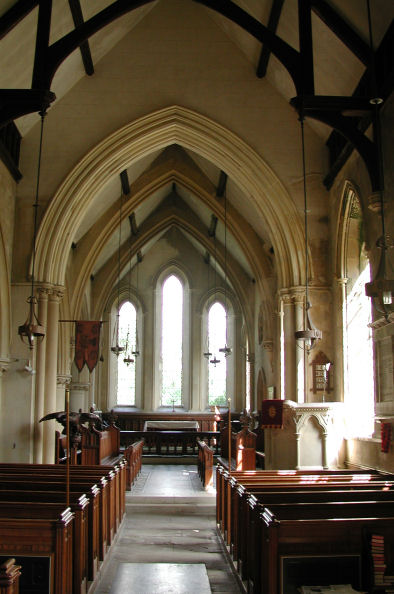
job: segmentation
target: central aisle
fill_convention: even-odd
[[[131,491],[126,493],[126,514],[118,540],[112,548],[109,562],[104,569],[100,582],[95,590],[95,594],[156,594],[163,591],[178,593],[175,583],[171,582],[172,589],[162,590],[150,590],[137,588],[131,583],[124,587],[124,576],[129,573],[135,575],[135,568],[121,564],[142,564],[137,568],[139,577],[143,581],[144,571],[152,571],[151,563],[186,564],[198,564],[206,567],[211,592],[240,593],[240,588],[226,558],[216,533],[215,490],[208,492],[204,491],[198,476],[196,466],[182,465],[143,465],[141,473]],[[186,591],[190,594],[201,592],[201,587],[194,588],[189,581]],[[181,565],[178,574],[182,572]]]

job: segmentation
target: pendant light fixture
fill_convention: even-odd
[[[214,303],[216,302],[217,280],[217,260],[216,239],[216,233],[215,231],[214,240]],[[210,363],[214,365],[215,368],[218,363],[220,363],[220,359],[217,358],[216,353],[214,353],[212,359],[209,360]]]
[[[369,0],[367,0],[368,21],[371,53],[371,63],[370,70],[372,74],[372,97],[369,102],[373,105],[373,120],[374,138],[377,151],[379,174],[379,209],[381,220],[382,236],[377,240],[376,245],[381,251],[380,259],[376,274],[373,280],[365,285],[365,291],[367,296],[371,298],[374,309],[388,319],[389,315],[394,312],[394,279],[389,277],[387,270],[387,251],[393,248],[394,244],[393,240],[386,232],[384,209],[384,184],[383,157],[379,105],[383,104],[383,99],[378,96],[375,71],[371,15]]]
[[[128,366],[135,361],[131,356],[129,351],[130,345],[130,329],[128,325],[126,340],[125,353],[123,360],[123,362]],[[129,245],[129,261],[128,284],[128,293],[129,301],[131,302],[131,250],[132,242],[130,234]]]
[[[228,319],[227,296],[227,197],[225,192],[224,197],[224,290],[225,312],[226,327],[225,330],[226,334],[226,338],[224,347],[220,348],[219,352],[224,354],[225,357],[227,357],[231,354],[232,350],[228,345],[227,336],[228,338]]]
[[[305,245],[305,303],[303,313],[303,330],[297,331],[295,333],[296,340],[303,342],[306,351],[309,352],[315,345],[317,340],[321,340],[322,336],[321,331],[314,327],[311,321],[309,313],[311,306],[309,299],[308,290],[309,286],[308,279],[308,213],[307,202],[306,179],[305,154],[304,123],[303,113],[301,111],[300,118],[301,130],[302,152],[303,182],[304,204]]]
[[[119,344],[119,329],[120,307],[120,287],[121,257],[121,234],[122,212],[123,192],[120,198],[119,223],[119,230],[118,253],[118,274],[117,297],[117,311],[115,324],[114,328],[113,339],[113,343],[115,343],[111,348],[111,352],[115,354],[117,357],[125,350],[124,347]]]
[[[208,251],[207,251],[205,255],[204,260],[207,265],[208,274],[207,275],[207,286],[209,290],[210,284],[210,255]],[[206,342],[205,351],[203,354],[204,357],[209,360],[209,359],[212,355],[209,348],[209,330],[207,327],[206,338]]]
[[[142,255],[141,251],[137,252],[136,274],[136,285],[137,297],[139,294],[139,266],[142,261]],[[136,320],[136,333],[135,337],[136,341],[135,345],[135,349],[136,350],[132,351],[132,356],[133,354],[135,358],[140,355],[139,344],[138,332],[138,328],[137,317]]]
[[[36,342],[43,339],[45,335],[45,328],[38,319],[36,312],[37,299],[35,295],[35,271],[36,249],[37,229],[39,188],[40,176],[43,136],[44,120],[46,113],[43,111],[40,112],[41,120],[39,148],[36,181],[35,200],[33,206],[33,236],[32,259],[31,288],[30,296],[27,300],[29,307],[27,319],[24,324],[18,327],[18,334],[23,342],[32,350]]]

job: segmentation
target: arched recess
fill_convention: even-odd
[[[302,284],[304,265],[302,250],[297,249],[304,241],[301,221],[294,204],[281,182],[260,156],[240,138],[214,121],[191,110],[178,106],[171,106],[144,116],[120,129],[105,139],[84,157],[60,186],[46,212],[38,233],[36,262],[37,278],[61,286],[65,283],[67,260],[63,255],[69,252],[74,230],[80,218],[84,216],[95,196],[113,176],[118,174],[135,161],[167,146],[176,143],[199,154],[213,163],[233,179],[253,204],[256,210],[271,231],[271,239],[277,261],[278,288]]]

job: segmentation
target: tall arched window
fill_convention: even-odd
[[[131,352],[136,350],[137,324],[137,318],[135,306],[127,300],[121,307],[119,311],[119,344],[127,349],[119,355],[117,362],[118,379],[117,386],[117,405],[135,405],[136,387],[136,367],[135,362],[128,364],[124,362],[126,355],[131,355]]]
[[[344,257],[344,275],[346,279],[344,311],[344,375],[345,403],[346,407],[351,413],[347,415],[349,436],[366,437],[372,435],[374,428],[374,397],[372,332],[369,325],[372,320],[370,299],[365,295],[365,284],[370,281],[370,266],[365,250],[364,231],[361,206],[355,192],[349,192],[345,228]]]
[[[226,396],[227,392],[226,388],[227,370],[227,360],[223,353],[220,353],[219,349],[224,347],[227,342],[227,331],[226,327],[227,321],[226,311],[221,303],[216,302],[209,308],[208,315],[208,338],[209,350],[212,354],[212,356],[220,362],[216,363],[209,363],[208,374],[208,405],[227,405],[227,400]]]
[[[182,406],[183,344],[183,286],[179,280],[174,274],[167,278],[162,287],[161,336],[161,368],[162,372],[161,385],[161,406]]]

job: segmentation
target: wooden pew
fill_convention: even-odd
[[[261,566],[262,554],[260,550],[266,539],[256,519],[265,514],[267,509],[281,512],[281,522],[286,518],[286,511],[292,507],[295,515],[302,515],[308,506],[310,515],[312,509],[324,516],[324,509],[334,509],[335,521],[347,521],[349,516],[360,516],[365,515],[364,520],[370,521],[370,516],[394,516],[393,489],[393,477],[379,472],[368,472],[356,473],[352,471],[305,472],[297,471],[286,472],[280,471],[236,472],[230,474],[223,467],[218,469],[217,489],[218,493],[218,520],[227,543],[232,551],[239,572],[242,578],[247,580],[253,592],[277,592],[278,579],[269,591],[262,581]],[[245,516],[245,499],[250,514]],[[340,520],[335,516],[345,516]],[[302,503],[303,495],[307,502]],[[304,525],[300,523],[301,533]],[[237,503],[237,496],[241,504]]]
[[[83,493],[70,491],[70,508],[74,514],[73,549],[73,592],[87,592],[87,581],[93,581],[96,576],[99,565],[99,539],[98,510],[92,510],[91,501]],[[16,501],[27,504],[31,502],[42,502],[65,504],[65,500],[63,491],[49,490],[50,486],[46,483],[35,483],[34,490],[25,490],[26,484],[11,482],[7,484],[0,482],[0,501]]]
[[[11,502],[0,502],[0,550],[2,555],[11,556],[45,556],[51,559],[49,581],[50,591],[59,594],[70,594],[72,590],[72,566],[73,516],[71,510],[62,504],[40,503],[29,502],[28,507],[25,503]]]
[[[259,516],[259,523],[255,528],[260,546],[256,553],[254,565],[251,571],[253,592],[278,593],[282,581],[287,577],[280,562],[286,557],[330,555],[343,556],[350,555],[359,556],[361,566],[365,564],[364,535],[366,531],[383,535],[386,542],[386,556],[388,572],[393,574],[394,521],[393,504],[385,502],[380,509],[376,509],[377,503],[369,502],[360,504],[357,509],[353,503],[343,504],[332,510],[325,505],[302,504],[262,507]],[[367,586],[370,577],[365,575],[363,587]],[[326,577],[322,575],[321,582]]]
[[[123,517],[125,510],[126,463],[122,463],[117,466],[74,466],[70,465],[70,475],[75,482],[85,477],[98,483],[103,492],[103,498],[107,503],[107,510],[103,509],[103,513],[105,513],[108,525],[107,532],[107,544],[110,545]],[[22,474],[25,472],[34,472],[36,477],[38,472],[49,472],[51,477],[57,477],[61,482],[61,478],[66,476],[66,467],[62,465],[22,464],[11,465],[11,472],[15,473],[19,470]],[[0,464],[0,476],[6,470],[7,464]],[[108,482],[107,489],[104,487]]]
[[[214,453],[212,449],[203,441],[197,440],[198,448],[198,463],[197,461],[198,473],[203,485],[206,488],[212,486],[213,482],[213,457]]]
[[[92,549],[90,558],[89,575],[95,575],[98,564],[98,560],[103,560],[110,545],[109,498],[108,487],[109,484],[105,477],[86,477],[78,476],[71,478],[70,491],[79,494],[86,494],[91,502],[89,509],[89,521],[91,545]],[[51,473],[45,472],[44,474],[34,473],[34,478],[31,474],[25,475],[21,469],[18,474],[12,474],[7,475],[0,471],[0,490],[11,484],[14,490],[18,489],[23,490],[43,490],[58,491],[63,497],[64,503],[66,498],[65,489],[65,474],[61,476]],[[98,492],[98,484],[101,490]]]
[[[92,498],[97,512],[90,517],[90,524],[93,534],[98,535],[98,559],[102,561],[116,533],[117,528],[124,513],[125,507],[125,469],[125,463],[116,476],[113,467],[101,466],[70,466],[71,489],[78,490],[82,492],[86,491],[96,483],[96,499]],[[65,491],[66,467],[62,465],[22,464],[0,464],[0,481],[5,479],[4,473],[11,472],[10,480],[22,482],[27,481],[26,489],[30,489],[40,481],[45,483],[47,489]],[[89,578],[93,579],[97,572],[98,564],[97,556],[93,549],[89,565]],[[115,477],[118,477],[118,485],[116,489]],[[49,487],[49,482],[55,484]],[[16,478],[19,473],[20,479]]]
[[[141,470],[144,440],[140,440],[125,447],[123,453],[126,460],[126,465],[127,469],[126,476],[126,489],[130,490]]]
[[[15,558],[10,558],[0,563],[0,594],[19,594],[19,579],[21,566],[15,564]]]

